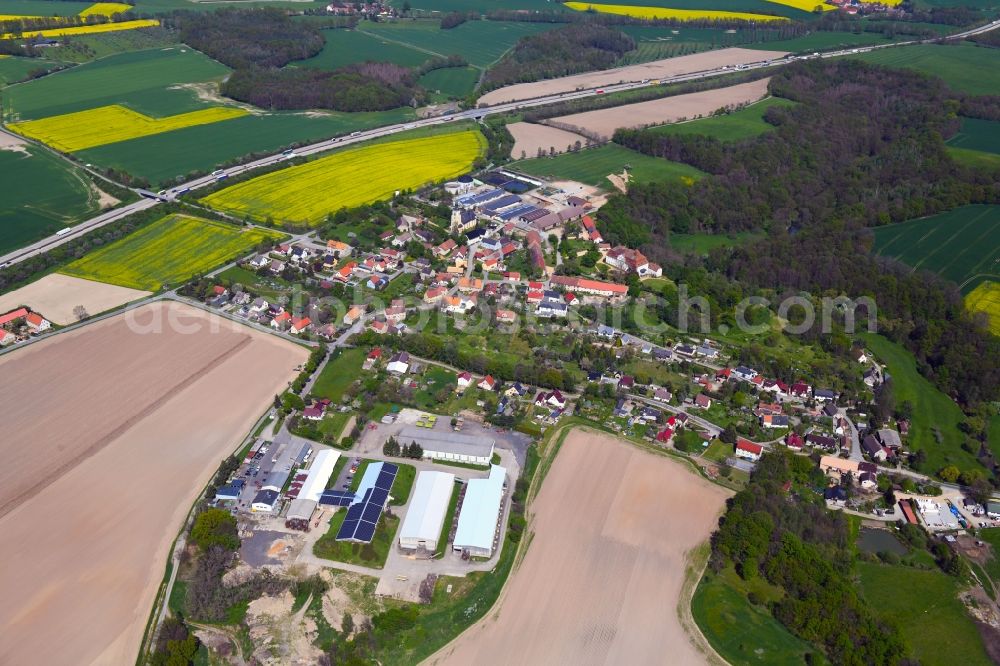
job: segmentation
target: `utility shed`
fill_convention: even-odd
[[[491,558],[497,539],[498,524],[500,519],[506,478],[506,469],[497,465],[492,465],[489,477],[485,479],[473,479],[468,482],[461,509],[453,547],[455,551],[467,552],[471,556]]]
[[[402,549],[417,550],[421,548],[432,552],[437,549],[439,538],[454,488],[455,474],[436,471],[421,471],[417,476],[413,497],[400,530],[399,544]]]

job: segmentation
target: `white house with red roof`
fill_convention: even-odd
[[[486,375],[477,385],[481,390],[491,391],[495,390],[496,384],[496,380],[490,375]]]
[[[51,323],[39,314],[34,312],[30,312],[25,319],[28,326],[31,330],[37,333],[47,330],[51,327]]]
[[[471,385],[473,379],[472,374],[466,371],[461,373],[457,377],[457,383],[456,390],[461,391],[467,388]]]
[[[735,457],[740,458],[755,462],[759,460],[763,452],[763,446],[738,437],[735,450]]]
[[[290,325],[292,317],[290,313],[286,311],[283,311],[272,319],[271,323],[271,327],[277,330],[284,330]]]
[[[301,318],[293,319],[291,324],[290,331],[293,334],[299,334],[307,330],[311,327],[312,323],[310,317],[303,317]]]
[[[16,342],[17,338],[14,334],[9,331],[5,329],[0,329],[0,347],[4,347]]]

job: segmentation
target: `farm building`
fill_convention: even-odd
[[[308,475],[298,494],[298,498],[318,501],[324,490],[342,453],[325,448],[317,453],[308,471]]]
[[[421,471],[417,476],[414,493],[399,533],[399,544],[401,548],[409,550],[425,549],[432,552],[437,549],[440,535],[454,487],[455,475],[450,473],[434,471]]]
[[[478,557],[492,557],[497,540],[498,525],[502,512],[502,505],[506,480],[506,469],[494,464],[487,479],[473,479],[468,482],[462,505],[453,546],[454,550]]]
[[[245,483],[245,479],[237,479],[227,484],[219,487],[216,491],[215,496],[215,500],[220,501],[233,501],[238,500]]]
[[[491,439],[451,432],[407,426],[398,434],[398,440],[402,446],[415,442],[423,449],[425,458],[448,460],[480,465],[488,465],[492,459],[495,441]]]
[[[272,512],[277,504],[279,493],[279,489],[272,487],[264,487],[255,496],[251,505],[252,512]]]

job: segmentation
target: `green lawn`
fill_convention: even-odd
[[[928,217],[875,228],[875,254],[894,258],[918,269],[931,271],[958,284],[967,294],[985,277],[1000,278],[996,267],[1000,259],[1000,245],[995,240],[1000,229],[1000,206],[970,205]]]
[[[400,463],[395,463],[398,467],[398,471],[393,483],[390,493],[392,498],[390,502],[390,506],[400,506],[404,505],[408,502],[416,474],[416,470],[414,466]]]
[[[124,104],[136,111],[157,117],[197,110],[209,106],[189,90],[167,89],[172,86],[220,80],[229,72],[228,68],[182,44],[168,47],[114,55],[42,78],[11,86],[4,91],[5,105],[25,120],[53,116],[113,104]]]
[[[685,135],[700,134],[710,136],[721,141],[732,141],[755,137],[774,128],[762,118],[768,108],[794,106],[794,102],[781,98],[769,97],[743,109],[725,115],[708,117],[691,121],[666,125],[654,128],[654,133],[670,135]]]
[[[448,547],[448,539],[457,508],[460,487],[457,483],[453,485],[448,507],[439,537],[436,551],[435,552],[435,558],[439,558],[444,555]]]
[[[379,521],[370,546],[346,541],[337,541],[335,537],[341,526],[347,513],[346,509],[340,509],[331,519],[328,532],[315,543],[313,551],[317,557],[336,561],[356,564],[381,570],[384,565],[390,549],[392,547],[399,524],[399,517],[383,513]]]
[[[419,80],[419,84],[429,91],[438,92],[442,95],[452,98],[463,98],[471,94],[480,76],[480,71],[472,67],[464,67],[462,68],[446,68],[434,70],[422,76]]]
[[[720,440],[714,440],[704,452],[703,457],[720,463],[723,462],[734,453],[733,445],[724,443]]]
[[[100,248],[64,267],[60,272],[74,276],[142,290],[155,291],[168,284],[178,284],[188,279],[247,253],[267,238],[281,238],[282,234],[258,229],[242,229],[233,225],[176,214],[167,216],[109,245]]]
[[[457,376],[454,372],[435,366],[430,366],[421,380],[427,384],[427,388],[422,388],[414,394],[414,401],[419,409],[431,410],[440,404],[435,396],[443,390],[448,390],[448,399],[454,396],[454,390],[457,384]]]
[[[673,248],[680,251],[703,255],[716,248],[725,247],[733,247],[745,244],[759,239],[762,235],[749,232],[727,235],[717,234],[671,234],[669,238],[669,245]]]
[[[514,163],[510,167],[527,174],[547,178],[561,178],[575,180],[607,189],[613,189],[606,177],[610,174],[620,174],[626,165],[630,167],[632,179],[636,182],[646,182],[681,178],[694,180],[704,176],[702,172],[688,165],[648,156],[615,144],[607,144],[601,147],[583,150],[575,153],[566,153],[553,157],[525,159]]]
[[[328,398],[335,403],[340,403],[345,391],[361,373],[361,367],[366,357],[366,350],[359,348],[345,349],[337,358],[329,361],[323,369],[312,388],[311,392],[314,396]]]
[[[861,591],[880,616],[896,624],[914,657],[924,664],[962,664],[966,666],[991,663],[984,649],[976,627],[963,605],[957,598],[961,585],[958,580],[937,570],[919,570],[907,567],[858,562],[858,569]]]
[[[960,470],[983,469],[975,457],[961,448],[964,437],[957,425],[964,420],[964,415],[959,407],[918,372],[912,355],[902,347],[877,334],[864,333],[859,335],[880,362],[885,363],[892,378],[896,406],[908,400],[914,407],[907,447],[913,450],[925,450],[927,457],[926,471],[932,474],[948,465],[955,464]],[[936,433],[940,433],[940,443],[936,437]]]
[[[36,146],[25,146],[24,151],[0,150],[0,220],[0,254],[22,247],[95,214],[98,210],[98,197],[89,177],[84,171],[55,156],[47,150]]]
[[[993,152],[989,152],[971,149],[959,148],[949,145],[946,148],[946,152],[959,164],[977,169],[990,170],[995,170],[1000,169],[1000,154]]]
[[[978,95],[995,94],[1000,88],[1000,49],[977,46],[967,42],[955,45],[925,44],[880,50],[851,56],[875,64],[912,69],[944,79],[953,89]]]
[[[714,649],[731,664],[801,665],[806,653],[818,654],[809,645],[792,634],[762,607],[751,605],[746,596],[748,586],[731,567],[716,575],[707,572],[700,582],[691,601],[692,614],[700,629]],[[753,588],[766,599],[773,599],[781,593],[759,579]]]

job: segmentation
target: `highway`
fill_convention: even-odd
[[[487,116],[500,114],[572,100],[659,85],[666,85],[699,80],[740,71],[784,66],[798,60],[830,58],[916,44],[937,42],[938,38],[867,46],[801,55],[793,55],[773,60],[764,60],[739,66],[728,66],[658,79],[655,83],[648,80],[628,82],[469,109],[442,116],[430,117],[358,132],[325,140],[218,171],[192,180],[165,191],[162,200],[171,200],[188,192],[210,186],[227,177],[237,176],[285,161],[295,156],[308,156],[338,148],[422,127],[464,120],[481,120]],[[48,251],[123,217],[152,207],[160,203],[160,199],[145,197],[137,201],[104,213],[32,244],[0,257],[0,268],[4,268]],[[1000,18],[982,26],[945,37],[949,40],[961,39],[993,30],[1000,26]]]

